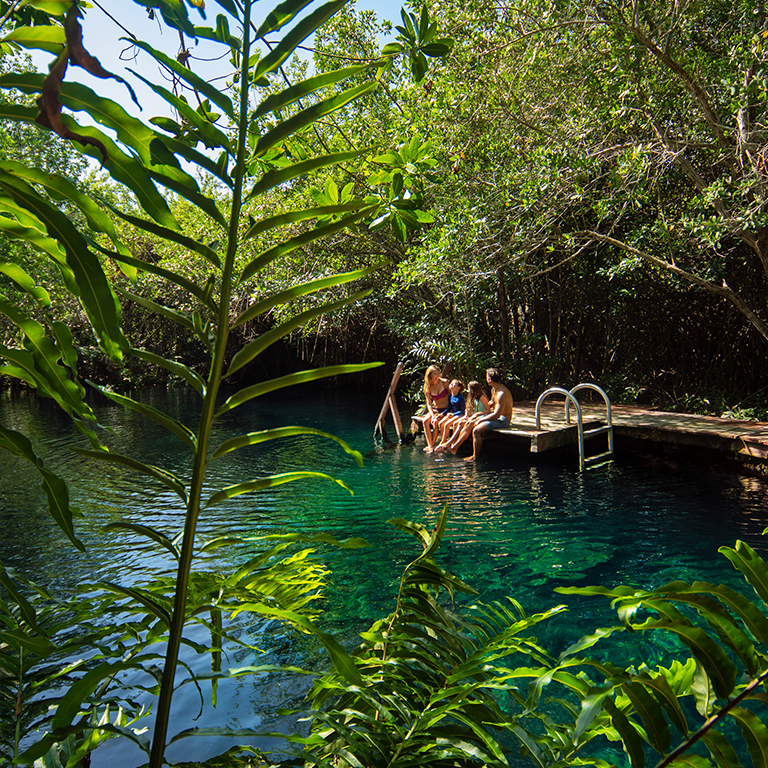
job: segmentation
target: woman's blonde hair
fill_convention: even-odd
[[[425,374],[424,387],[424,392],[425,396],[429,395],[430,382],[430,378],[433,374],[437,374],[439,378],[442,372],[438,366],[433,364],[429,366],[426,370]]]

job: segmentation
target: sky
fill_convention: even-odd
[[[169,55],[175,56],[179,49],[178,33],[149,18],[145,9],[127,0],[97,0],[87,11],[82,23],[84,44],[89,53],[98,58],[105,69],[130,81],[136,92],[140,103],[145,107],[142,114],[143,119],[156,114],[168,114],[169,107],[148,88],[127,72],[128,66],[151,79],[157,79],[158,68],[146,53],[140,52],[135,59],[128,43],[119,39],[128,36],[108,14],[132,33]],[[134,115],[139,111],[132,103],[126,88],[111,80],[109,89],[105,89],[105,82],[95,80],[82,69],[68,75],[68,79],[76,79],[119,102]],[[374,10],[380,19],[399,23],[401,2],[397,0],[357,0],[357,10]],[[202,40],[196,45],[187,41],[192,55],[203,58],[221,54],[224,48]],[[218,6],[209,0],[205,23],[196,11],[190,13],[193,24],[214,25]],[[38,52],[32,57],[39,70],[45,72],[53,57],[50,53]],[[198,63],[200,74],[215,67],[223,75],[230,73],[225,58],[220,65]],[[262,0],[257,6],[263,19],[277,1]]]

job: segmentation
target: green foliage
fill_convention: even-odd
[[[34,452],[31,442],[19,432],[0,427],[0,446],[11,453],[24,459],[33,465],[41,477],[41,485],[46,495],[50,514],[75,547],[80,550],[85,550],[83,545],[75,536],[73,518],[80,513],[70,506],[68,489],[64,480],[46,467],[43,460]]]
[[[447,511],[443,510],[433,531],[400,518],[389,521],[418,538],[424,550],[403,572],[394,612],[362,635],[364,642],[353,657],[360,680],[354,685],[341,670],[316,680],[312,694],[312,731],[308,739],[293,738],[305,745],[304,765],[375,766],[405,766],[417,763],[438,766],[507,766],[510,753],[509,736],[519,740],[522,753],[540,765],[555,764],[574,753],[595,734],[582,735],[571,743],[562,736],[575,709],[565,705],[566,724],[536,712],[544,685],[571,687],[584,696],[588,687],[571,676],[542,680],[552,660],[530,632],[538,624],[564,610],[562,605],[531,617],[511,598],[508,604],[478,605],[454,609],[454,593],[476,594],[472,588],[440,567],[434,559],[445,530]],[[528,699],[517,687],[521,681],[524,686],[531,677],[540,679]]]
[[[143,644],[131,642],[146,626],[140,625],[116,627],[98,620],[102,607],[88,596],[61,601],[34,583],[22,579],[11,569],[0,569],[0,757],[10,765],[27,764],[46,755],[54,762],[80,761],[103,740],[117,734],[132,734],[133,723],[144,714],[113,676],[144,659],[156,664],[156,657],[145,653]],[[48,734],[28,750],[30,734]]]
[[[361,635],[364,643],[352,656],[359,681],[341,668],[315,681],[312,693],[312,729],[308,738],[292,737],[305,748],[301,758],[292,764],[328,766],[405,766],[417,763],[440,766],[509,765],[516,753],[529,765],[617,765],[612,744],[620,743],[632,768],[642,768],[655,752],[658,765],[736,766],[748,755],[754,765],[762,765],[768,742],[768,729],[764,726],[765,682],[768,677],[768,565],[745,543],[720,549],[758,595],[755,601],[724,585],[676,582],[651,590],[616,587],[559,588],[563,594],[596,595],[611,599],[622,623],[599,629],[573,643],[554,659],[531,633],[532,628],[566,609],[563,605],[529,617],[511,597],[508,605],[454,604],[454,593],[475,594],[473,589],[439,567],[435,558],[447,520],[444,509],[433,531],[401,519],[390,521],[416,536],[424,550],[403,572],[394,612]],[[646,632],[665,633],[677,638],[680,651],[669,666],[648,666],[641,658],[628,666],[623,651],[607,645]],[[584,655],[598,644],[604,646],[600,658]]]
[[[639,590],[624,586],[611,589],[602,587],[558,588],[560,593],[602,596],[611,599],[623,624],[581,641],[582,648],[615,631],[671,633],[689,656],[685,663],[676,662],[669,670],[614,670],[606,683],[620,686],[614,703],[624,709],[623,729],[614,721],[633,767],[643,766],[648,747],[659,755],[659,766],[694,761],[697,765],[738,766],[740,756],[749,755],[754,765],[762,765],[768,742],[768,731],[763,723],[766,698],[762,690],[768,675],[768,618],[764,609],[768,592],[768,565],[745,543],[737,542],[735,548],[725,547],[719,549],[757,594],[756,602],[724,585],[676,581],[652,590]],[[672,742],[670,725],[679,733],[676,745]],[[703,757],[690,752],[704,747]]]
[[[157,694],[161,681],[160,661],[156,646],[171,625],[176,579],[172,569],[148,582],[126,586],[110,582],[80,585],[80,594],[63,601],[8,569],[0,573],[0,619],[0,747],[10,764],[26,764],[48,753],[72,752],[84,757],[103,740],[119,734],[134,741],[143,750],[150,748],[141,726],[132,725],[144,713],[133,701],[139,689]],[[201,568],[190,575],[185,624],[198,624],[210,639],[207,643],[183,641],[190,651],[210,657],[210,673],[187,677],[179,685],[195,684],[202,700],[201,684],[209,681],[215,706],[218,682],[248,674],[264,674],[277,670],[272,664],[232,668],[223,661],[224,649],[241,646],[258,655],[259,649],[241,639],[242,620],[236,617],[243,612],[291,621],[304,631],[315,629],[312,621],[318,614],[317,600],[323,593],[327,571],[313,559],[313,547],[292,551],[296,543],[314,542],[341,546],[360,546],[360,539],[341,543],[327,535],[283,534],[253,540],[228,535],[199,545]],[[178,561],[178,543],[143,525],[124,522],[107,525],[103,532],[149,539]],[[229,575],[220,575],[208,561],[223,549],[247,546],[252,551],[255,545],[261,549]],[[193,736],[206,729],[194,729],[184,735]],[[138,685],[136,679],[153,681]]]
[[[490,358],[510,371],[530,397],[552,382],[616,381],[616,397],[634,388],[644,392],[644,402],[672,404],[685,392],[706,397],[716,391],[729,394],[733,402],[762,392],[764,373],[755,375],[754,362],[764,359],[766,263],[764,232],[765,196],[762,149],[765,145],[764,54],[765,14],[752,1],[675,4],[524,1],[513,6],[449,1],[434,11],[456,41],[442,65],[430,72],[419,87],[399,89],[397,105],[417,133],[430,143],[440,181],[424,190],[435,224],[396,255],[389,292],[393,300],[384,319],[409,352],[439,338],[454,359]]]
[[[138,2],[181,35],[208,42],[237,67],[233,82],[224,90],[191,68],[190,58],[170,56],[139,39],[131,42],[173,78],[174,89],[135,73],[166,105],[176,119],[162,115],[145,122],[125,111],[115,89],[136,100],[128,81],[106,70],[86,49],[79,20],[84,10],[76,0],[29,3],[48,23],[20,14],[0,42],[11,50],[41,47],[55,56],[47,75],[9,69],[0,75],[0,90],[35,100],[9,98],[1,110],[3,119],[22,126],[42,126],[102,167],[102,177],[84,190],[64,174],[51,173],[28,157],[3,161],[0,168],[0,232],[34,250],[56,273],[62,291],[78,303],[103,354],[117,366],[130,356],[188,382],[202,399],[199,423],[190,426],[131,397],[100,387],[101,394],[165,428],[189,452],[192,467],[185,476],[109,450],[109,437],[98,429],[78,374],[78,352],[36,264],[7,263],[2,270],[8,295],[0,297],[0,310],[15,333],[0,350],[7,363],[1,370],[54,399],[75,421],[90,444],[74,446],[81,456],[134,470],[148,482],[173,491],[186,515],[182,531],[159,530],[128,520],[109,530],[150,539],[168,554],[176,571],[145,584],[99,584],[102,614],[136,616],[134,657],[119,669],[145,664],[156,680],[155,730],[151,741],[137,739],[154,768],[163,765],[169,714],[187,624],[202,623],[210,632],[210,646],[197,650],[212,654],[211,681],[235,673],[221,668],[222,641],[235,641],[224,627],[224,618],[246,610],[260,612],[316,634],[340,665],[347,658],[336,640],[314,626],[312,603],[324,576],[302,553],[278,559],[283,543],[225,577],[193,566],[229,539],[200,545],[194,534],[204,508],[234,496],[309,478],[336,479],[311,470],[245,479],[222,489],[208,487],[208,463],[233,450],[302,433],[333,440],[360,463],[361,456],[344,442],[314,429],[295,427],[241,435],[217,445],[214,426],[220,417],[261,394],[294,384],[368,369],[377,364],[340,365],[256,378],[258,383],[236,386],[267,349],[317,317],[337,312],[370,293],[346,285],[369,273],[363,268],[286,283],[270,283],[269,274],[281,261],[333,234],[358,230],[381,211],[396,207],[400,230],[422,223],[408,190],[418,182],[416,171],[382,195],[364,179],[340,195],[328,175],[370,153],[379,154],[390,147],[338,147],[311,138],[337,111],[378,89],[399,51],[379,50],[350,69],[330,70],[286,84],[280,78],[300,45],[344,6],[346,0],[331,0],[304,14],[305,3],[283,3],[257,29],[252,16],[253,1],[217,0],[215,26],[195,26],[188,12],[207,18],[200,3]],[[38,755],[60,743],[66,753],[69,735],[104,731],[100,712],[84,720],[91,695],[117,669],[105,662],[71,685],[53,714],[51,731],[35,746]],[[175,327],[201,351],[199,359],[164,356],[165,349],[139,349],[127,342],[122,325],[124,306]],[[4,429],[2,446],[29,460],[42,474],[53,516],[76,544],[66,486],[47,470],[26,439]],[[313,302],[244,337],[238,332],[262,315],[308,299]],[[312,187],[315,176],[330,202],[307,206],[292,191]],[[77,67],[110,84],[109,96],[70,78]],[[426,56],[440,53],[427,47],[437,30],[425,10],[418,44]],[[146,644],[163,639],[168,643],[163,664],[139,656]],[[417,141],[398,161],[429,164]],[[225,383],[231,388],[223,404],[219,395]]]
[[[385,254],[398,264],[393,296],[407,295],[406,308],[393,320],[417,318],[413,358],[449,355],[468,365],[525,354],[524,379],[543,377],[549,362],[580,371],[581,342],[572,346],[568,322],[588,349],[589,318],[568,297],[589,290],[612,350],[621,347],[620,326],[643,309],[637,264],[653,263],[650,285],[696,274],[706,291],[737,267],[744,239],[764,225],[759,163],[749,155],[731,180],[717,170],[734,152],[708,105],[745,118],[762,96],[752,69],[761,33],[742,2],[733,17],[724,3],[707,12],[722,24],[701,24],[698,3],[677,12],[653,3],[630,21],[600,3],[585,24],[582,5],[530,3],[513,14],[480,2],[451,9],[464,38],[458,48],[439,36],[427,9],[403,13],[398,42],[366,54],[373,28],[357,42],[362,55],[339,69],[290,62],[296,50],[345,4],[331,0],[304,15],[302,2],[279,5],[254,33],[252,4],[218,0],[215,23],[196,27],[187,11],[205,18],[197,2],[139,2],[181,34],[216,45],[237,67],[236,81],[223,92],[183,61],[138,40],[135,45],[174,78],[175,90],[140,76],[173,113],[142,122],[115,100],[66,77],[77,66],[133,96],[125,80],[104,71],[83,46],[76,1],[29,3],[48,23],[20,14],[1,40],[6,50],[42,47],[55,55],[48,75],[7,69],[0,76],[2,118],[20,127],[41,126],[102,167],[103,177],[88,188],[50,170],[42,158],[5,156],[0,166],[0,232],[38,256],[2,263],[3,373],[21,379],[70,413],[87,442],[74,447],[85,457],[130,469],[175,495],[186,516],[182,531],[160,530],[128,520],[110,528],[127,543],[137,536],[158,544],[175,569],[146,582],[93,585],[104,616],[125,618],[107,631],[77,602],[64,606],[32,605],[6,573],[2,609],[3,705],[14,713],[2,721],[5,756],[16,762],[23,730],[47,729],[22,758],[73,761],[111,732],[127,735],[148,751],[151,768],[162,766],[181,646],[211,656],[211,675],[183,677],[184,685],[217,680],[248,671],[223,667],[223,642],[239,642],[228,622],[247,610],[284,621],[322,641],[336,669],[313,688],[314,724],[301,759],[316,765],[507,765],[514,752],[538,765],[605,764],[602,737],[621,743],[635,768],[653,751],[669,762],[700,741],[720,766],[739,750],[728,728],[694,727],[689,700],[704,718],[737,723],[753,761],[760,766],[768,736],[759,720],[768,635],[763,607],[718,586],[675,583],[655,591],[586,589],[615,599],[623,623],[579,640],[555,660],[539,645],[530,630],[560,608],[528,616],[518,603],[455,609],[452,597],[472,590],[434,562],[446,517],[432,530],[397,519],[424,547],[402,577],[395,611],[373,627],[354,656],[316,625],[314,600],[325,576],[304,551],[282,558],[287,539],[257,555],[233,574],[218,574],[205,559],[231,539],[200,544],[194,533],[205,508],[235,496],[306,478],[336,479],[308,469],[209,487],[207,466],[228,452],[302,433],[329,440],[358,461],[361,456],[345,443],[311,428],[288,427],[216,441],[218,419],[254,398],[289,385],[369,369],[370,364],[336,365],[244,380],[273,345],[366,298],[373,286],[353,287]],[[117,365],[132,357],[190,384],[201,398],[200,420],[192,426],[107,387],[102,394],[165,428],[187,450],[191,469],[181,474],[111,450],[85,398],[76,346],[55,296],[67,296],[81,310],[102,352]],[[691,656],[666,668],[637,668],[581,656],[596,643],[626,631],[673,633]],[[68,493],[24,437],[3,428],[1,446],[32,463],[40,472],[54,518],[77,545]],[[711,168],[701,189],[687,165],[672,169],[670,136],[651,142],[654,126],[635,105],[645,98],[669,125],[691,125],[687,148]],[[114,673],[139,669],[151,672],[157,717],[151,742],[132,732],[130,696]],[[381,125],[402,127],[394,147],[374,141],[385,129],[366,132],[373,146],[357,146],[347,133],[341,110],[364,101],[383,110]],[[173,352],[129,344],[122,325],[126,310],[176,330],[188,341]],[[768,599],[768,568],[748,547],[725,551],[763,600]],[[69,642],[94,650],[81,670],[63,667],[50,642],[70,623],[81,627]],[[413,262],[403,263],[416,227],[432,222],[429,194],[442,210],[457,209],[424,242]],[[683,75],[700,69],[719,85],[709,100]],[[396,121],[382,109],[388,76],[404,105]],[[732,34],[734,19],[756,33],[747,52]],[[51,695],[13,700],[30,677]],[[195,646],[184,632],[191,623],[204,626],[211,641]],[[451,169],[453,182],[429,189],[440,162]],[[395,59],[402,54],[420,86],[405,85]],[[430,59],[449,55],[452,69],[426,73]],[[653,244],[673,254],[669,263],[647,259]],[[477,77],[482,55],[494,61],[493,78]],[[437,105],[421,109],[436,84],[443,84]],[[382,244],[385,223],[396,238],[373,253],[369,243]],[[664,59],[664,32],[680,59]],[[279,33],[281,39],[262,54],[255,46]],[[151,643],[166,640],[165,659],[157,660]],[[549,277],[565,262],[574,264],[563,279]],[[613,310],[616,297],[629,300],[622,316]],[[760,139],[760,123],[754,119],[747,139]],[[433,130],[439,113],[451,119]],[[640,608],[654,615],[638,622]]]

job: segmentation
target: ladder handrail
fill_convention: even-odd
[[[580,383],[569,391],[574,397],[577,391],[588,389],[598,392],[603,398],[606,408],[606,426],[605,430],[607,434],[608,444],[608,452],[612,457],[614,453],[613,424],[612,426],[611,405],[608,394],[599,386],[593,383]],[[565,401],[565,413],[567,422],[570,423],[569,404],[569,400]]]
[[[606,408],[606,422],[608,427],[612,427],[611,412],[611,405],[610,400],[606,392],[600,387],[593,383],[581,383],[570,390],[570,394],[575,396],[576,392],[586,389],[597,391],[603,398]],[[565,405],[565,415],[567,423],[570,423],[570,416],[569,409],[570,401],[566,398]]]
[[[541,394],[537,400],[535,412],[536,418],[536,429],[541,431],[541,406],[545,399],[553,394],[560,394],[566,396],[566,404],[573,402],[576,409],[577,417],[577,426],[579,446],[579,458],[581,471],[585,470],[583,424],[581,407],[578,401],[574,395],[566,389],[559,387],[551,387]]]
[[[579,458],[580,470],[584,471],[587,461],[585,457],[584,440],[585,434],[583,424],[583,413],[579,402],[575,395],[578,391],[586,389],[597,391],[603,398],[606,408],[606,426],[594,430],[590,430],[588,434],[593,435],[606,433],[608,438],[608,451],[600,456],[606,455],[612,457],[614,453],[613,430],[610,399],[605,391],[597,385],[592,383],[580,383],[569,391],[561,387],[551,387],[541,394],[536,403],[536,429],[541,431],[541,406],[545,399],[553,394],[565,395],[565,418],[567,423],[571,424],[570,413],[570,406],[573,402],[577,416],[577,426],[579,449]]]

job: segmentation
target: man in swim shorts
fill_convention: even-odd
[[[486,380],[492,391],[490,412],[478,418],[477,423],[473,430],[473,454],[465,459],[465,461],[472,461],[476,459],[481,449],[485,435],[494,430],[510,428],[513,409],[513,401],[511,393],[507,387],[501,383],[501,375],[497,368],[489,368],[486,372]]]

